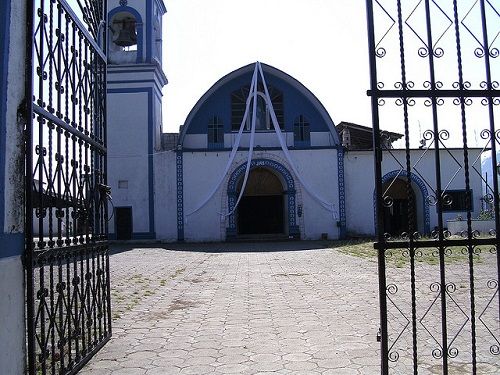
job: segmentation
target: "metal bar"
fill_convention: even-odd
[[[438,221],[438,244],[440,263],[439,261],[440,269],[441,316],[442,338],[442,353],[443,375],[448,375],[447,325],[446,296],[446,291],[445,262],[444,253],[445,247],[443,246],[444,236],[443,230],[442,199],[441,172],[440,170],[441,164],[440,158],[439,125],[437,110],[437,98],[432,96],[431,101],[433,124],[435,152],[434,150],[435,160],[436,192]],[[430,80],[430,88],[436,90],[436,85],[432,31],[430,4],[430,0],[425,0],[425,12],[427,36],[428,56]]]
[[[493,85],[490,60],[489,43],[487,31],[487,25],[485,5],[485,0],[480,0],[481,17],[482,25],[484,52],[487,89],[492,89]],[[494,207],[496,231],[495,235],[496,239],[497,259],[497,282],[500,275],[500,252],[497,245],[500,243],[500,217],[499,190],[498,177],[494,176],[493,180],[494,192]],[[492,99],[490,97],[488,104],[488,110],[490,125],[491,148],[492,164],[492,168],[497,168],[498,164],[497,155],[497,149],[495,127],[495,119]],[[500,297],[499,300],[499,318],[500,316]],[[495,169],[493,169],[493,174],[495,174]]]
[[[469,98],[477,97],[484,98],[491,98],[500,97],[500,91],[492,88],[484,90],[469,90],[463,89],[455,90],[445,89],[415,90],[407,89],[395,90],[397,89],[389,90],[375,89],[367,90],[367,96],[374,96],[378,98],[458,98],[462,97]]]
[[[377,96],[372,96],[371,99],[373,134],[374,164],[375,180],[375,187],[377,214],[377,236],[378,242],[381,246],[378,250],[378,266],[379,288],[380,317],[381,347],[381,375],[388,375],[389,371],[388,360],[388,339],[386,285],[385,251],[383,231],[384,225],[381,219],[383,210],[382,198],[382,185],[381,180],[382,172],[381,168],[382,154],[380,144],[378,100]],[[373,91],[377,86],[377,72],[375,42],[374,23],[373,0],[366,0],[367,15],[368,35],[369,61],[370,63],[370,86]]]
[[[32,194],[33,186],[33,177],[32,173],[33,169],[33,104],[32,99],[33,91],[34,23],[34,0],[27,1],[26,12],[26,37],[25,76],[25,113],[24,117],[25,125],[25,151],[26,153],[25,162],[25,237],[24,266],[26,278],[26,293],[27,357],[27,370],[30,375],[35,375],[36,369],[35,329],[34,296],[33,241],[33,198]]]
[[[476,351],[476,342],[475,311],[474,280],[473,255],[474,249],[470,242],[473,239],[471,218],[471,199],[470,194],[467,194],[467,238],[470,244],[467,246],[469,261],[469,271],[471,317],[472,365],[473,374],[477,374]],[[465,185],[466,191],[470,193],[469,160],[467,142],[467,128],[465,104],[465,97],[460,97],[460,106],[462,125],[462,133],[463,145],[464,163]],[[459,88],[463,88],[464,84],[462,58],[462,53],[460,35],[460,23],[458,15],[458,7],[457,0],[453,0],[453,7],[455,30],[455,34],[457,53],[458,75]]]
[[[101,350],[104,346],[111,338],[110,334],[109,336],[105,338],[101,341],[86,354],[79,362],[75,364],[75,366],[64,375],[76,375],[90,360],[95,354]]]
[[[107,151],[105,147],[94,140],[88,136],[82,133],[77,129],[69,125],[65,122],[52,114],[48,112],[44,109],[37,105],[33,104],[33,108],[34,112],[40,115],[48,120],[52,122],[57,126],[62,128],[72,134],[80,138],[102,152],[102,153],[106,153]]]
[[[27,370],[30,375],[75,373],[110,337],[110,329],[88,341],[80,340],[86,326],[97,329],[96,310],[109,309],[109,296],[99,299],[104,290],[100,290],[85,311],[85,303],[93,292],[91,279],[87,295],[81,290],[78,272],[83,270],[85,259],[98,257],[109,264],[108,254],[98,253],[97,249],[107,249],[107,242],[102,243],[104,227],[89,233],[90,222],[79,214],[83,212],[92,212],[96,205],[89,201],[98,196],[98,182],[105,174],[106,145],[103,136],[105,128],[105,70],[105,56],[64,0],[42,1],[29,0],[27,12],[25,107],[26,186],[25,232],[26,240],[24,259],[26,275]],[[38,243],[33,242],[33,223],[38,222]],[[90,158],[101,161],[97,168],[86,168]],[[87,185],[82,179],[82,172],[97,182]],[[98,277],[109,281],[109,267]],[[83,231],[78,227],[79,221],[85,221]],[[96,5],[95,12],[105,9],[101,5]],[[102,19],[103,13],[96,14],[93,19]],[[65,209],[65,235],[62,230],[64,214]],[[37,209],[37,218],[33,219],[33,208]],[[89,321],[85,320],[87,310],[91,314]],[[35,144],[37,160],[34,166],[34,149]],[[96,122],[87,127],[89,120]],[[92,114],[92,110],[98,110],[99,114]],[[32,183],[38,178],[37,187]],[[85,160],[81,157],[85,149]],[[35,14],[37,3],[40,7]],[[86,232],[85,238],[80,234]]]
[[[406,97],[402,102],[403,106],[405,149],[406,171],[406,193],[408,200],[408,227],[407,231],[409,236],[409,240],[408,247],[410,259],[410,278],[411,300],[412,345],[413,361],[413,371],[414,375],[418,375],[418,353],[417,330],[416,301],[415,255],[414,240],[414,196],[412,192],[411,183],[412,166],[411,162],[410,147],[409,118],[408,101]],[[402,11],[401,0],[397,0],[397,13],[399,40],[401,79],[401,88],[408,88],[406,70],[406,66],[404,38]]]
[[[68,14],[71,18],[73,22],[74,22],[85,37],[85,38],[93,48],[97,54],[101,57],[102,60],[106,61],[106,56],[99,45],[96,42],[93,37],[88,31],[85,26],[78,17],[72,9],[70,5],[64,0],[57,0]],[[97,34],[95,38],[98,38]]]
[[[403,248],[407,247],[407,241],[391,241],[384,244],[377,243],[373,244],[375,249],[383,248],[388,249],[396,249]],[[446,247],[460,247],[467,246],[471,243],[469,239],[446,239],[441,243]],[[414,242],[414,248],[430,248],[439,246],[439,240],[420,240]],[[498,241],[494,238],[475,238],[473,242],[479,246],[492,245],[496,245]]]

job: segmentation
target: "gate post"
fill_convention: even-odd
[[[1,319],[0,330],[0,369],[3,374],[24,374],[25,354],[24,276],[22,262],[22,256],[24,248],[24,222],[23,201],[24,183],[23,124],[18,117],[18,110],[24,97],[24,62],[26,50],[17,46],[25,46],[26,21],[26,0],[0,1],[0,167],[0,315]]]

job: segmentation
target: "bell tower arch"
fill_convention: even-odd
[[[108,89],[107,93],[108,149],[108,182],[112,190],[114,209],[109,228],[110,238],[123,239],[151,239],[156,238],[154,216],[154,175],[153,154],[161,148],[162,120],[162,89],[168,82],[162,68],[161,47],[162,16],[167,12],[163,0],[108,0],[108,23],[107,44],[108,56],[107,77]]]
[[[108,13],[109,26],[108,35],[108,59],[110,64],[115,64],[138,63],[144,62],[145,53],[144,48],[148,45],[145,42],[142,17],[138,10],[126,5],[116,7]]]

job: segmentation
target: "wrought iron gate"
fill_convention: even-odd
[[[371,87],[368,93],[371,97],[375,156],[375,202],[377,221],[377,241],[381,320],[381,352],[382,374],[459,374],[500,373],[500,307],[499,288],[500,254],[498,250],[500,235],[498,182],[500,133],[499,125],[500,27],[500,3],[496,0],[367,0],[367,6]],[[489,226],[480,229],[475,219],[479,216],[492,219]],[[397,149],[395,141],[399,136],[401,149]]]
[[[26,124],[26,214],[26,246],[25,255],[27,314],[27,366],[29,374],[75,374],[111,336],[109,265],[107,238],[107,196],[109,191],[106,184],[106,57],[101,46],[106,39],[105,17],[106,0],[76,0],[74,9],[64,0],[28,0],[25,116]]]

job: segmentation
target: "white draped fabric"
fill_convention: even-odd
[[[309,185],[298,171],[293,160],[289,150],[288,150],[285,139],[282,133],[274,110],[265,79],[260,63],[257,63],[265,92],[266,101],[270,111],[271,119],[281,147],[290,166],[295,175],[303,187],[311,196],[315,200],[325,209],[331,212],[334,219],[338,220],[338,214],[333,203],[328,202],[315,193]]]
[[[220,177],[218,182],[203,201],[191,211],[185,214],[185,222],[187,218],[195,213],[205,206],[208,202],[218,190],[223,182],[233,162],[239,147],[244,129],[246,124],[251,100],[252,96],[254,98],[252,112],[253,112],[251,128],[252,129],[249,153],[244,183],[241,190],[238,202],[240,201],[248,177],[253,149],[253,143],[255,130],[256,112],[257,79],[258,77],[258,67],[256,63],[250,87],[249,95],[247,99],[245,112],[228,161],[224,170]],[[221,213],[222,218],[231,214],[232,212],[225,215]]]
[[[263,72],[260,62],[257,62],[253,73],[249,94],[247,99],[245,112],[228,161],[224,170],[217,183],[202,202],[192,210],[185,214],[187,223],[187,218],[202,209],[219,189],[230,169],[240,145],[242,134],[246,124],[251,101],[252,103],[252,115],[249,150],[246,165],[244,178],[239,195],[234,207],[230,212],[224,213],[220,213],[222,220],[235,212],[242,197],[248,180],[253,153],[255,136],[258,87],[258,77],[260,74],[264,91],[266,103],[270,111],[271,119],[282,150],[293,172],[303,187],[313,199],[319,203],[324,209],[332,213],[332,217],[337,220],[338,216],[334,204],[328,202],[315,193],[310,186],[306,183],[296,167],[290,152],[287,147],[285,139],[279,126],[269,93]]]

